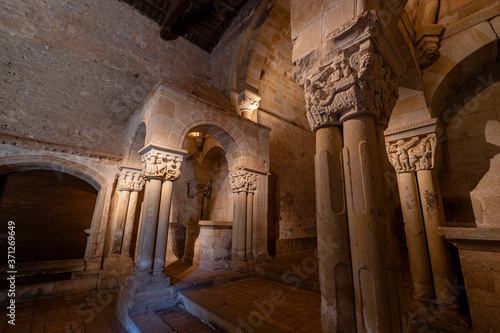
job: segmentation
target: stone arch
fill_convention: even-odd
[[[86,262],[92,261],[96,261],[96,258],[102,258],[102,245],[99,247],[100,235],[107,221],[106,219],[109,202],[108,194],[109,190],[107,181],[99,173],[85,166],[62,158],[50,156],[42,156],[38,155],[34,156],[26,155],[21,156],[11,156],[7,159],[0,161],[0,174],[22,171],[33,170],[53,170],[69,174],[85,181],[94,187],[98,191],[91,224],[90,231],[88,235],[84,258]],[[87,264],[86,269],[91,268]]]
[[[249,152],[249,148],[248,143],[243,140],[244,137],[241,129],[232,123],[228,122],[225,126],[221,124],[214,124],[208,123],[201,119],[200,121],[194,122],[184,128],[184,129],[181,133],[179,142],[174,145],[177,149],[182,149],[183,144],[186,137],[189,132],[198,131],[209,135],[221,144],[226,153],[226,157],[228,161],[231,170],[236,170],[238,166],[242,165],[246,156]]]
[[[261,70],[268,52],[269,46],[266,42],[262,43],[262,38],[261,34],[262,28],[266,25],[267,19],[277,0],[264,0],[257,9],[252,21],[241,39],[238,51],[233,59],[233,63],[231,67],[234,68],[233,73],[229,78],[231,82],[229,86],[233,88],[236,92],[240,93],[250,86],[253,90],[258,91],[258,83],[260,79]],[[257,45],[258,51],[255,50]]]
[[[139,150],[143,148],[145,144],[147,133],[147,126],[145,120],[141,119],[135,127],[135,129],[132,135],[128,137],[128,141],[126,142],[125,155],[123,159],[127,166],[139,166],[140,168],[141,163],[141,159],[139,154]]]
[[[496,32],[490,24],[485,21],[475,26],[452,36],[442,41],[439,51],[440,55],[436,62],[422,72],[422,77],[426,100],[431,112],[431,117],[439,117],[446,99],[449,96],[466,80],[497,60],[498,54],[498,41]]]

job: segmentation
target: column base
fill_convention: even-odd
[[[231,270],[240,273],[247,273],[251,272],[255,270],[255,265],[253,261],[254,260],[248,259],[238,260],[234,259],[229,261],[229,266]]]
[[[177,293],[176,288],[170,286],[170,279],[165,273],[147,274],[142,274],[135,272],[127,278],[121,286],[116,308],[116,314],[118,318],[124,326],[126,328],[130,327],[130,316],[135,314],[148,312],[170,307],[176,304],[177,300]]]
[[[133,260],[128,256],[116,255],[116,254],[107,257],[104,261],[103,265],[103,269],[98,282],[98,290],[113,289],[117,289],[133,271],[134,265]]]

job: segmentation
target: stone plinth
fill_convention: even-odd
[[[124,282],[127,276],[128,276],[133,272],[134,264],[132,260],[129,256],[115,255],[111,255],[104,260],[102,273],[101,273],[98,284],[98,289],[114,289],[119,287],[120,283]]]
[[[126,329],[130,329],[130,316],[135,314],[153,311],[160,309],[167,308],[173,305],[177,302],[177,293],[175,288],[170,286],[170,278],[163,273],[147,274],[138,273],[136,272],[128,277],[123,285],[121,285],[116,308],[116,315]]]
[[[199,223],[199,235],[195,242],[194,247],[193,265],[198,266],[206,270],[214,271],[228,268],[228,263],[231,257],[232,221],[221,221],[201,220]]]
[[[462,228],[440,227],[439,231],[442,237],[459,249],[459,254],[467,292],[467,298],[469,303],[472,323],[474,331],[481,332],[495,332],[500,331],[500,322],[497,317],[500,312],[500,228]]]

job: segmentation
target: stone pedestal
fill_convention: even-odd
[[[127,276],[129,276],[133,271],[134,265],[133,261],[130,256],[114,255],[110,255],[104,260],[102,272],[99,278],[98,287],[99,290],[108,289],[114,289],[118,288],[120,284],[123,284]]]
[[[500,228],[458,228],[442,227],[438,229],[441,236],[459,249],[459,253],[471,315],[473,330],[479,332],[500,332],[500,322],[499,318],[500,310]]]
[[[203,220],[199,222],[199,236],[196,240],[194,250],[193,265],[198,266],[203,269],[211,271],[225,269],[229,269],[229,261],[231,257],[232,221],[215,221]]]
[[[117,317],[127,330],[130,325],[130,316],[135,314],[153,311],[170,307],[176,304],[177,300],[176,290],[170,286],[170,278],[163,273],[151,274],[142,274],[136,272],[128,277],[121,286],[116,308]]]
[[[182,223],[186,228],[186,236],[185,240],[184,253],[182,259],[182,261],[189,264],[193,264],[193,260],[195,251],[195,244],[199,236],[200,232],[200,227],[198,221],[185,221]]]

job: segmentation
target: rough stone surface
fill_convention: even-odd
[[[104,2],[90,0],[65,2],[45,1],[2,2],[0,6],[0,43],[2,50],[0,57],[0,65],[2,69],[2,89],[0,93],[1,129],[3,133],[117,153],[122,152],[123,132],[127,120],[147,95],[153,85],[160,80],[171,82],[183,76],[189,76],[208,79],[209,65],[209,54],[181,38],[168,42],[161,40],[158,34],[158,25],[119,1]]]

